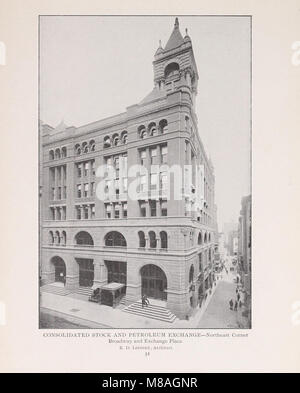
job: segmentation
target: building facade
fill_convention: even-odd
[[[97,288],[111,282],[124,283],[126,305],[138,300],[144,295],[161,300],[179,318],[186,318],[204,299],[214,283],[214,252],[218,242],[214,196],[215,177],[213,167],[205,152],[198,129],[195,109],[198,75],[190,37],[181,35],[177,17],[174,28],[165,48],[160,45],[155,54],[153,63],[154,75],[154,88],[139,104],[128,106],[124,113],[79,127],[68,127],[63,123],[54,128],[46,124],[41,125],[42,156],[41,161],[41,272],[43,285],[64,279],[66,288],[75,292],[81,287]],[[178,186],[178,173],[168,169],[174,166],[182,175],[182,181]],[[130,196],[134,187],[135,198]]]
[[[238,243],[238,272],[240,276],[244,291],[245,296],[244,301],[244,305],[245,309],[244,311],[244,315],[248,320],[250,327],[251,323],[251,196],[243,197],[241,203],[241,208],[239,220]]]

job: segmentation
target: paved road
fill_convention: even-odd
[[[50,328],[59,329],[79,329],[96,328],[100,329],[101,328],[108,328],[108,326],[88,321],[65,314],[44,308],[41,308],[40,317],[40,328],[45,329],[52,329]]]
[[[213,296],[198,325],[199,328],[238,328],[237,319],[237,314],[235,311],[231,311],[229,307],[229,303],[230,299],[235,299],[236,284],[233,283],[232,278],[233,278],[230,274],[229,277],[219,283]]]

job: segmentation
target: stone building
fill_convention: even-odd
[[[41,125],[42,154],[41,175],[41,271],[43,284],[64,280],[66,289],[76,292],[83,288],[96,288],[112,282],[124,283],[125,303],[129,304],[141,298],[144,293],[150,298],[160,299],[178,318],[186,318],[203,300],[214,283],[214,251],[217,244],[216,221],[216,207],[214,201],[214,172],[213,167],[205,152],[197,126],[197,117],[195,111],[198,75],[190,37],[181,35],[177,17],[173,31],[165,47],[159,46],[154,56],[154,88],[140,103],[127,107],[124,113],[78,127],[69,127],[62,123],[56,129],[46,124]],[[176,197],[177,177],[167,169],[176,164],[181,170],[183,182],[179,190],[180,198]],[[98,188],[101,183],[107,192],[103,198],[98,198]],[[129,190],[135,181],[137,198],[131,198]],[[101,173],[100,168],[113,168],[113,173]],[[145,169],[136,172],[131,169],[137,165]]]
[[[238,243],[238,272],[240,276],[244,291],[245,297],[245,307],[244,316],[248,319],[249,327],[251,324],[251,196],[243,197],[241,203],[241,208],[239,220]]]

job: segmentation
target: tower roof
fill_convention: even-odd
[[[175,20],[174,28],[170,37],[165,47],[165,51],[171,50],[180,46],[184,43],[184,40],[179,29],[179,22],[177,17]]]

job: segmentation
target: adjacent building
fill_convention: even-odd
[[[244,315],[248,320],[250,327],[251,323],[251,195],[243,197],[241,203],[241,208],[239,220],[238,243],[238,272],[240,276],[241,282],[243,286],[245,296],[244,300],[244,304],[245,308]]]
[[[125,303],[129,304],[140,299],[143,294],[162,301],[178,318],[186,318],[202,301],[214,283],[214,255],[218,240],[214,197],[215,181],[213,165],[206,155],[200,136],[195,109],[198,75],[191,39],[188,35],[182,36],[177,17],[174,28],[164,49],[160,44],[153,58],[154,88],[140,103],[128,107],[124,113],[78,127],[68,127],[63,122],[56,128],[46,124],[41,125],[42,156],[41,161],[41,272],[43,285],[63,280],[67,289],[75,292],[83,288],[101,288],[110,283],[121,283]],[[180,168],[183,180],[178,193],[178,176],[168,169],[174,165]],[[99,198],[98,189],[104,190],[104,198]],[[133,199],[130,191],[133,184],[136,191]]]

